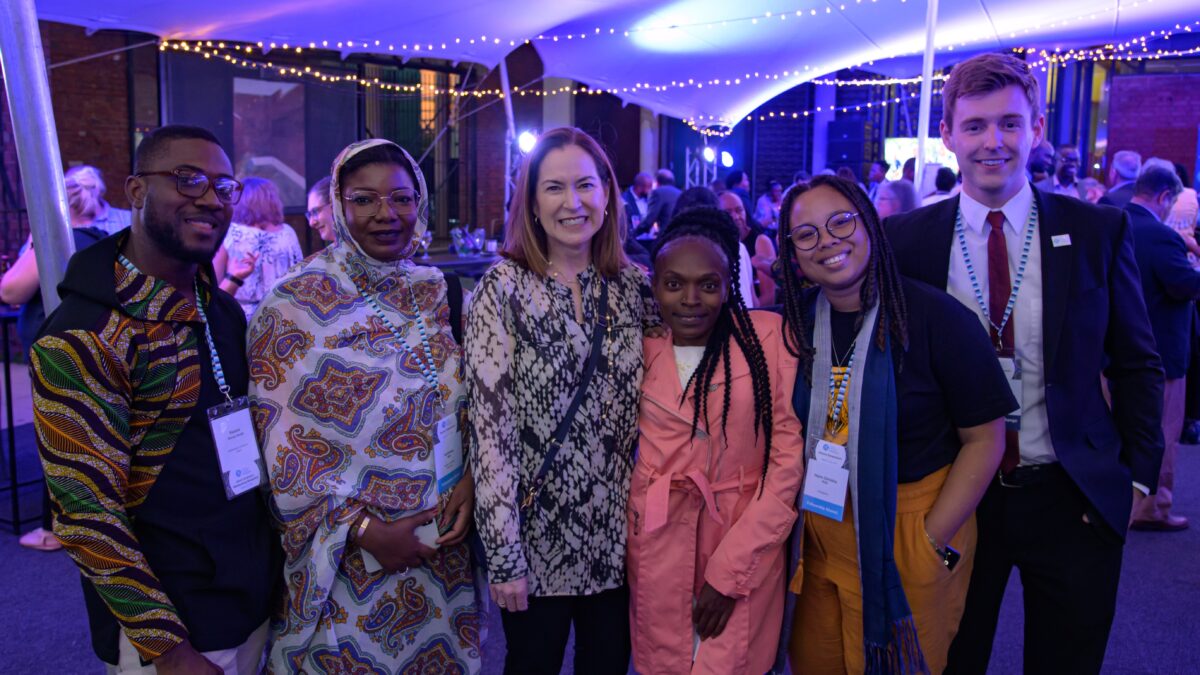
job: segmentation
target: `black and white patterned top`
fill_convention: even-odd
[[[626,508],[636,435],[640,384],[643,373],[642,350],[643,326],[660,322],[647,277],[637,267],[627,266],[609,285],[609,329],[592,383],[536,503],[521,523],[518,504],[542,463],[545,447],[573,398],[587,359],[599,301],[600,278],[591,266],[580,275],[584,324],[577,323],[570,288],[504,259],[483,275],[470,304],[465,337],[465,358],[471,441],[470,453],[476,488],[475,516],[487,553],[488,578],[496,584],[527,576],[531,595],[591,595],[623,584],[626,547]]]

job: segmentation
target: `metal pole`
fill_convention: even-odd
[[[505,55],[499,63],[499,72],[501,84],[501,99],[503,100],[506,117],[505,167],[505,208],[508,208],[514,187],[512,177],[513,158],[512,153],[516,137],[515,125],[511,91]]]
[[[928,0],[926,22],[926,43],[923,63],[920,99],[917,153],[914,179],[919,198],[924,196],[921,192],[924,174],[926,137],[930,126],[932,87],[932,79],[934,60],[936,23],[938,7],[938,0]]]
[[[33,0],[3,0],[0,7],[0,66],[8,99],[29,221],[34,243],[43,304],[48,315],[60,303],[56,286],[62,278],[67,262],[75,249],[69,221],[69,211],[39,26]]]

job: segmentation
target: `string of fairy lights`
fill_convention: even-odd
[[[639,83],[618,87],[571,84],[548,88],[537,82],[505,89],[455,89],[420,83],[397,83],[355,73],[287,63],[266,57],[276,51],[292,57],[312,50],[337,49],[347,52],[381,50],[395,51],[397,46],[376,41],[332,41],[311,42],[306,46],[262,41],[254,45],[210,40],[163,40],[159,45],[160,50],[197,54],[206,59],[220,59],[235,67],[265,71],[284,78],[307,78],[329,84],[352,83],[366,93],[384,93],[400,95],[445,95],[457,98],[551,97],[560,95],[641,94],[663,93],[683,88],[735,87],[754,82],[795,79],[797,84],[809,82],[819,86],[852,87],[884,87],[917,85],[923,78],[812,78],[812,66],[775,73],[747,72],[741,77],[675,80],[668,83]],[[1016,47],[1013,51],[1026,57],[1032,68],[1046,69],[1081,61],[1139,61],[1200,55],[1200,47],[1185,49],[1151,48],[1151,43],[1170,40],[1173,35],[1200,33],[1200,19],[1158,30],[1121,42],[1085,49],[1047,51]],[[805,11],[798,11],[693,23],[607,31],[609,35],[627,35],[656,30],[681,30],[742,23],[804,17]],[[705,135],[722,136],[728,134],[734,120],[715,116],[703,116],[683,120],[693,129]],[[809,110],[761,112],[747,116],[746,120],[798,119],[822,112],[821,106]],[[830,108],[836,113],[897,104],[917,94],[911,93],[868,103]],[[1154,0],[1139,0],[1128,6],[1108,8],[1049,23],[1049,27],[1097,17],[1107,12],[1131,9]],[[482,35],[478,38],[455,38],[452,44],[503,44],[503,39]],[[401,51],[434,52],[438,46],[446,50],[452,42],[420,45],[400,44]],[[520,41],[525,45],[539,40],[572,39],[571,34],[541,35]],[[851,5],[875,4],[880,0],[860,0],[839,4],[839,12]],[[946,74],[933,75],[934,83],[944,82]],[[1041,28],[1044,24],[1036,24],[1024,32]],[[593,35],[606,34],[597,27]],[[825,14],[834,11],[827,4]],[[516,46],[519,41],[509,40],[510,45]]]

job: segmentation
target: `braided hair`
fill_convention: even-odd
[[[772,436],[772,393],[768,366],[763,348],[753,325],[738,282],[740,271],[740,246],[737,227],[725,212],[710,207],[693,207],[676,214],[658,240],[652,254],[652,262],[657,260],[659,253],[670,243],[687,238],[705,239],[717,246],[728,263],[730,279],[728,297],[721,309],[700,361],[683,391],[684,401],[690,388],[695,393],[691,438],[695,438],[700,418],[708,420],[708,395],[714,374],[719,365],[723,367],[726,383],[722,405],[722,434],[726,441],[725,430],[731,405],[732,378],[730,352],[731,339],[740,348],[749,366],[753,391],[756,439],[760,428],[765,441],[760,499],[764,490]]]
[[[879,322],[874,341],[882,352],[889,333],[905,352],[908,347],[907,308],[897,264],[877,213],[864,191],[855,183],[833,176],[821,175],[806,184],[795,184],[784,196],[780,210],[778,240],[783,281],[783,303],[785,324],[784,341],[790,353],[800,359],[800,365],[811,385],[814,350],[807,337],[800,281],[795,268],[796,254],[790,238],[792,226],[792,211],[799,196],[813,189],[824,186],[837,191],[851,203],[870,241],[870,251],[865,280],[860,290],[861,305],[865,311],[880,302]],[[861,327],[865,313],[860,311],[853,327],[856,334]]]

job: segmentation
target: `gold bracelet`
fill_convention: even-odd
[[[366,531],[370,521],[370,516],[364,514],[359,523],[355,536],[355,541],[360,542]]]

